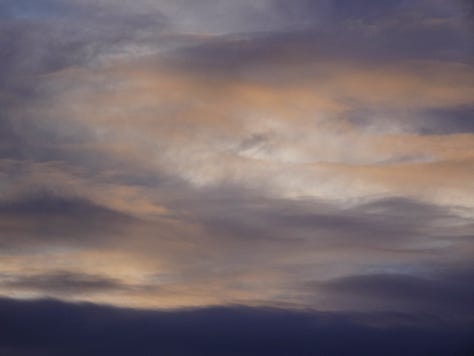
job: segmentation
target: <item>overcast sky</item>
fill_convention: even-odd
[[[104,0],[1,0],[0,5],[0,290],[1,304],[14,303],[23,312],[43,305],[18,300],[55,299],[55,303],[88,302],[116,307],[151,310],[202,308],[240,320],[240,310],[254,310],[263,330],[282,315],[259,316],[266,307],[290,313],[299,327],[306,322],[300,311],[336,314],[354,323],[354,315],[371,315],[381,323],[400,324],[400,320],[389,315],[421,315],[466,329],[474,323],[474,141],[473,8],[470,1],[442,0]],[[0,350],[18,351],[0,337]],[[227,343],[218,354],[233,351]],[[57,308],[70,308],[69,304],[57,304]]]

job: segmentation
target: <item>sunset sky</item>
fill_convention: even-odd
[[[467,355],[474,347],[468,340],[474,336],[474,137],[473,4],[465,0],[0,0],[0,355],[359,355]],[[120,340],[130,332],[136,339]],[[216,332],[219,342],[208,336]]]

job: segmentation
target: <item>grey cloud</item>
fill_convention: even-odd
[[[105,245],[118,247],[136,258],[163,263],[174,276],[172,284],[180,289],[189,286],[225,286],[239,292],[250,286],[259,294],[260,277],[250,278],[249,285],[242,277],[270,273],[273,279],[269,285],[279,285],[279,295],[269,303],[288,301],[288,296],[298,294],[289,301],[307,305],[318,305],[314,302],[298,298],[306,292],[299,284],[320,268],[318,277],[323,279],[327,268],[335,268],[339,265],[366,266],[376,269],[392,264],[403,264],[407,268],[420,266],[429,271],[450,263],[461,265],[466,258],[460,249],[471,249],[472,224],[448,209],[401,198],[386,199],[344,208],[337,205],[310,199],[293,201],[269,198],[255,192],[229,186],[214,190],[192,189],[183,185],[179,192],[167,191],[161,198],[169,212],[168,225],[161,221],[143,222],[84,200],[47,195],[2,204],[0,211],[2,229],[1,242],[6,251],[25,251],[25,246],[90,246],[97,250]],[[94,278],[57,274],[17,278],[9,282],[13,288],[35,290],[45,294],[48,290],[58,294],[61,285],[72,290],[84,282],[84,294],[94,294]],[[111,283],[108,290],[145,293],[151,291],[152,286],[115,286]],[[335,298],[339,306],[355,306],[348,300]],[[389,304],[388,310],[397,310],[398,304]],[[325,293],[332,290],[324,285],[322,289]],[[407,294],[414,283],[408,282]],[[372,299],[363,295],[362,300]]]
[[[460,107],[448,108],[428,111],[430,112],[425,113],[426,117],[421,123],[418,131],[423,134],[445,134],[468,133],[474,133],[474,106],[462,106]]]
[[[35,82],[31,75],[46,74],[72,66],[86,66],[93,65],[104,55],[125,53],[132,56],[134,52],[128,48],[131,44],[136,50],[143,46],[151,46],[159,32],[167,26],[165,18],[159,12],[149,13],[128,13],[114,7],[106,8],[91,3],[84,5],[79,2],[44,1],[34,2],[24,2],[9,2],[3,6],[10,9],[10,13],[19,14],[6,19],[0,19],[0,43],[2,49],[0,53],[0,63],[3,68],[2,75],[2,82],[13,86],[29,78],[27,85],[31,86]]]
[[[123,228],[135,221],[132,217],[105,207],[100,206],[81,198],[60,196],[49,193],[36,193],[32,196],[16,198],[19,200],[1,201],[0,206],[0,243],[4,251],[42,246],[48,246],[52,243],[60,245],[100,245],[102,241],[111,240],[122,234]]]
[[[115,155],[105,150],[100,150],[100,142],[97,141],[92,132],[93,128],[87,127],[80,122],[69,120],[61,120],[58,114],[53,120],[47,115],[51,112],[42,107],[42,99],[36,98],[27,99],[23,97],[15,99],[24,102],[24,107],[20,108],[11,103],[6,103],[4,109],[0,111],[0,159],[10,162],[10,166],[15,166],[19,168],[11,170],[3,164],[1,168],[11,181],[18,180],[25,177],[28,171],[35,171],[34,164],[63,165],[74,171],[81,171],[82,176],[103,181],[143,186],[157,185],[173,179],[162,172],[134,161],[134,157]]]
[[[299,355],[385,355],[389,356],[408,355],[467,355],[473,352],[472,335],[472,325],[447,325],[422,315],[383,313],[325,313],[321,312],[235,306],[165,311],[140,310],[112,308],[93,304],[73,304],[50,300],[33,300],[21,301],[2,298],[0,302],[0,326],[4,327],[5,332],[0,334],[0,350],[9,355],[31,356],[44,355],[52,356],[63,355],[141,355],[160,354],[176,356],[191,355],[199,356],[268,355],[278,356]]]
[[[356,126],[377,132],[396,133],[414,133],[420,135],[440,135],[464,133],[470,133],[474,132],[474,123],[473,108],[468,105],[463,105],[430,109],[421,108],[417,110],[409,110],[404,108],[392,109],[388,109],[381,107],[368,107],[354,106],[352,110],[346,114],[347,119]]]
[[[327,302],[334,303],[349,309],[354,308],[361,310],[373,310],[410,311],[418,313],[427,313],[437,315],[448,320],[471,320],[474,310],[474,288],[471,283],[474,276],[472,269],[464,270],[435,270],[428,276],[421,276],[406,274],[373,274],[349,276],[323,282],[310,283],[310,288],[324,295]]]
[[[49,97],[44,92],[44,83],[48,83],[48,75],[65,69],[77,67],[97,67],[110,56],[136,56],[143,55],[142,51],[155,51],[161,44],[159,38],[162,31],[166,26],[166,19],[157,11],[150,13],[134,12],[100,3],[76,1],[67,2],[55,0],[24,1],[2,1],[0,24],[0,116],[0,154],[2,158],[42,161],[66,160],[81,161],[86,152],[66,152],[63,145],[81,142],[88,134],[82,125],[69,123],[67,134],[58,134],[58,130],[50,125],[49,111],[44,106]]]
[[[196,238],[181,236],[182,239],[190,242],[197,238],[202,244],[195,247],[191,256],[183,258],[184,264],[188,266],[190,275],[198,276],[209,273],[218,279],[220,275],[231,276],[234,272],[250,270],[258,272],[271,271],[276,274],[291,275],[294,282],[307,278],[314,270],[321,279],[327,268],[343,268],[348,265],[360,268],[381,268],[392,265],[396,269],[406,266],[422,266],[429,270],[435,265],[460,264],[467,262],[472,244],[471,239],[474,228],[471,221],[446,208],[402,198],[385,199],[344,208],[339,205],[312,199],[293,201],[265,197],[255,192],[229,187],[197,192],[182,190],[179,199],[175,196],[166,201],[166,206],[174,212],[173,219],[194,224],[197,234]],[[281,297],[292,294],[284,286]],[[217,270],[214,266],[226,266]],[[186,257],[190,251],[180,255]]]
[[[355,59],[362,57],[407,58],[431,57],[465,59],[470,37],[462,28],[454,27],[447,21],[436,27],[423,26],[418,17],[410,20],[409,14],[438,18],[442,15],[462,24],[459,6],[441,2],[436,6],[428,6],[421,1],[415,1],[413,5],[401,4],[397,1],[365,1],[357,6],[347,1],[313,1],[302,0],[289,3],[281,1],[262,1],[258,4],[247,2],[236,4],[224,1],[214,2],[199,2],[181,1],[176,3],[158,2],[153,6],[146,2],[128,3],[71,1],[67,3],[61,1],[19,2],[6,2],[4,13],[19,14],[30,14],[25,17],[14,16],[3,24],[3,53],[23,71],[54,70],[62,67],[66,64],[76,65],[91,61],[103,53],[124,51],[130,43],[136,48],[141,45],[151,50],[163,47],[164,39],[160,35],[162,29],[167,29],[167,35],[180,33],[179,27],[173,26],[187,19],[205,26],[220,18],[224,27],[229,26],[227,33],[248,33],[242,41],[233,41],[234,36],[219,36],[217,41],[184,52],[184,56],[212,60],[212,66],[221,61],[246,65],[249,60],[263,55],[267,59],[287,55],[292,51],[311,53],[312,57],[321,55],[332,56],[344,54]],[[308,24],[305,30],[287,30],[290,23]],[[352,17],[359,20],[367,17],[378,19],[375,23],[351,22]],[[263,24],[270,23],[268,32],[256,31],[254,25]],[[67,25],[57,19],[68,20]],[[15,42],[9,42],[7,38],[14,38]],[[270,25],[272,21],[276,21],[277,26]],[[42,14],[47,14],[46,22]],[[214,21],[205,21],[209,17]]]
[[[0,286],[6,288],[17,291],[34,291],[49,294],[57,294],[61,295],[76,294],[91,294],[99,292],[104,292],[125,291],[130,287],[117,279],[98,275],[93,275],[63,271],[50,272],[52,273],[33,275],[0,275]]]
[[[210,229],[237,235],[241,238],[248,239],[262,238],[267,239],[304,239],[308,241],[324,241],[335,244],[344,242],[349,244],[376,247],[401,247],[417,241],[426,241],[428,246],[430,239],[436,240],[449,235],[451,225],[464,226],[464,230],[460,229],[455,233],[462,236],[469,235],[470,221],[457,215],[448,208],[404,198],[387,198],[345,208],[331,203],[309,199],[302,201],[291,201],[268,198],[255,193],[223,188],[225,189],[208,190],[205,194],[185,203],[196,218]],[[170,202],[170,207],[177,203]]]
[[[23,147],[24,143],[21,139],[19,134],[18,134],[13,126],[11,121],[6,118],[6,114],[2,111],[0,111],[0,159],[6,158],[15,159],[19,159],[23,157],[24,148]]]
[[[406,60],[434,59],[470,63],[471,34],[467,26],[468,20],[462,16],[463,10],[456,4],[440,3],[438,11],[433,11],[434,6],[420,2],[405,2],[403,6],[400,1],[367,1],[355,5],[349,1],[326,2],[324,16],[320,13],[321,2],[298,1],[284,4],[279,1],[275,11],[291,14],[290,9],[300,8],[305,15],[313,13],[315,17],[326,19],[320,27],[316,19],[312,25],[294,29],[282,28],[273,31],[232,34],[204,40],[196,45],[179,50],[172,60],[179,59],[187,65],[195,65],[201,70],[205,69],[230,73],[244,74],[254,66],[281,62],[292,63],[295,67],[315,60],[345,58],[354,62],[385,63]],[[225,70],[231,67],[231,72]],[[317,10],[312,10],[313,5]]]
[[[61,214],[75,216],[85,220],[94,216],[105,219],[112,217],[119,216],[125,218],[118,213],[106,208],[98,206],[82,198],[71,198],[59,196],[55,196],[46,192],[32,194],[31,196],[21,197],[17,200],[11,201],[4,201],[0,203],[0,213],[6,215],[43,216]]]
[[[357,4],[348,0],[336,0],[332,2],[333,15],[337,18],[373,19],[377,19],[389,17],[395,12],[399,12],[403,6],[401,1],[393,0],[384,0],[380,1],[368,0],[361,1]]]

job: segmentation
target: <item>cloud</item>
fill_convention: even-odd
[[[19,196],[2,204],[2,243],[5,248],[2,272],[16,280],[1,289],[3,295],[32,293],[68,299],[113,302],[119,305],[176,306],[236,303],[278,305],[283,304],[317,306],[319,301],[307,299],[301,284],[309,279],[324,280],[350,275],[355,272],[382,271],[389,266],[396,271],[412,268],[415,277],[421,271],[452,264],[461,265],[470,260],[472,226],[460,211],[401,198],[387,199],[343,207],[338,204],[311,199],[297,200],[278,199],[236,186],[224,186],[212,189],[193,188],[182,186],[178,197],[174,190],[162,192],[160,203],[167,207],[167,213],[160,216],[133,217],[118,210],[113,200],[107,200],[109,208],[86,200],[58,195]],[[123,288],[113,288],[97,291],[84,285],[83,293],[67,293],[68,284],[81,288],[83,275],[86,281],[96,274],[119,280]],[[73,271],[74,275],[58,276],[57,271]],[[65,292],[58,287],[63,281]]]
[[[64,271],[57,271],[49,274],[45,274],[29,276],[1,276],[0,281],[0,285],[4,288],[11,288],[15,290],[19,290],[34,291],[45,294],[69,295],[86,294],[93,294],[98,292],[127,290],[127,285],[122,284],[118,279],[101,276],[76,273]]]
[[[45,113],[34,121],[46,132],[55,133],[50,147],[31,147],[29,156],[36,160],[51,158],[68,161],[87,170],[123,166],[129,177],[136,171],[145,173],[145,181],[166,176],[175,181],[183,181],[199,187],[225,183],[238,184],[255,189],[267,189],[285,196],[313,196],[326,199],[338,198],[335,190],[350,198],[391,193],[418,199],[435,199],[435,203],[470,205],[466,194],[458,194],[459,186],[454,179],[440,187],[435,174],[423,175],[423,185],[396,184],[391,177],[398,175],[417,183],[417,172],[443,170],[445,165],[451,166],[448,172],[459,180],[469,176],[469,165],[456,163],[472,159],[472,139],[469,134],[449,135],[416,135],[426,122],[426,117],[418,118],[418,110],[424,112],[462,105],[469,95],[469,84],[458,78],[469,78],[465,65],[427,64],[419,74],[413,74],[422,64],[387,70],[351,69],[345,64],[327,64],[312,69],[317,72],[327,68],[329,72],[318,81],[303,81],[277,86],[245,79],[219,78],[214,83],[191,71],[178,71],[160,62],[145,61],[138,70],[133,61],[127,65],[113,66],[104,70],[70,70],[51,77],[43,83],[44,97],[41,103],[16,113],[15,118],[21,118],[25,124],[16,129],[26,142],[34,142],[37,133],[30,124],[33,114]],[[359,107],[378,107],[381,114],[392,113],[385,117],[367,110],[363,120],[353,119],[353,113],[360,114]],[[403,109],[410,113],[400,120],[393,120],[391,115]],[[247,146],[253,137],[265,137],[257,145]],[[424,97],[409,94],[424,91]],[[407,169],[403,163],[412,164],[414,169]],[[469,183],[462,185],[462,190],[469,189]],[[441,191],[434,195],[430,189]]]
[[[396,310],[411,311],[415,313],[424,313],[435,314],[446,320],[470,320],[474,307],[473,301],[474,291],[472,284],[472,269],[465,271],[454,270],[440,271],[435,271],[432,276],[420,277],[408,274],[385,273],[381,274],[354,275],[312,284],[316,291],[323,294],[323,299],[328,303],[335,302],[334,299],[338,299],[339,308],[344,302],[351,311],[355,307],[359,310]]]
[[[325,353],[335,354],[396,355],[442,354],[463,355],[472,350],[471,331],[468,326],[446,326],[418,315],[366,314],[359,315],[294,311],[273,309],[239,307],[181,310],[165,312],[125,309],[117,309],[88,304],[67,304],[51,300],[33,301],[16,301],[2,298],[0,302],[0,322],[5,331],[0,338],[0,343],[3,351],[24,356],[46,354],[50,355],[77,354],[102,355],[106,353],[120,355],[155,353],[165,353],[169,355],[260,355],[264,354],[281,355],[300,354],[305,355]],[[380,322],[383,326],[374,326],[363,319]]]
[[[30,248],[34,246],[47,246],[53,243],[64,245],[85,245],[99,243],[98,235],[103,240],[111,239],[135,219],[122,213],[97,205],[82,198],[57,196],[46,193],[38,194],[32,196],[22,197],[12,201],[1,201],[0,206],[0,222],[2,232],[0,236],[0,243],[5,250],[20,248]]]
[[[419,130],[425,134],[438,134],[447,133],[452,134],[464,132],[474,132],[474,107],[470,106],[459,106],[461,107],[433,110],[427,113],[425,122]]]
[[[451,287],[463,297],[470,290],[451,286],[444,278],[427,278],[434,271],[465,268],[472,259],[474,146],[470,116],[473,87],[469,52],[470,36],[464,10],[452,1],[363,1],[355,7],[350,1],[164,1],[60,0],[6,1],[0,5],[0,241],[2,251],[1,275],[10,276],[0,293],[10,296],[38,295],[140,307],[176,307],[232,304],[315,307],[325,293],[337,295],[331,308],[355,308],[372,303],[393,310],[419,310],[416,295],[440,294],[428,310],[434,317],[445,314]],[[320,288],[308,297],[305,282],[314,281]],[[348,300],[343,295],[353,293],[361,299]],[[391,300],[384,289],[397,296]]]
[[[186,202],[187,210],[196,214],[197,221],[203,222],[211,227],[253,239],[258,236],[266,237],[271,240],[303,238],[320,242],[354,244],[360,244],[376,248],[378,245],[388,247],[392,244],[402,246],[421,243],[414,237],[419,235],[428,240],[455,233],[451,226],[466,226],[464,232],[468,237],[470,229],[470,221],[460,216],[453,210],[404,198],[391,198],[381,199],[342,208],[338,205],[322,201],[307,199],[303,201],[288,201],[284,199],[275,199],[249,195],[244,196],[238,191],[219,189],[214,191],[210,190],[194,200],[198,205],[193,206],[191,201]]]

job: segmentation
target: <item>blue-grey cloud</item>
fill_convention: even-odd
[[[326,293],[328,300],[339,298],[339,302],[346,303],[348,309],[356,305],[359,310],[388,310],[411,311],[415,313],[433,314],[445,320],[457,322],[465,320],[471,320],[474,310],[474,289],[472,285],[473,269],[461,270],[451,270],[434,270],[430,276],[420,277],[408,274],[399,274],[393,273],[358,275],[350,276],[332,280],[310,284],[314,288],[321,292]]]
[[[350,314],[324,313],[238,307],[161,312],[110,308],[89,304],[78,305],[61,303],[53,300],[33,301],[16,301],[2,298],[0,302],[0,323],[4,331],[0,337],[0,350],[7,354],[27,356],[34,355],[102,355],[106,354],[123,355],[163,354],[180,356],[195,355],[292,355],[296,354],[303,355],[327,354],[348,355],[360,354],[369,355],[418,355],[422,354],[437,355],[468,355],[473,349],[470,326],[458,327],[447,326],[419,315],[381,313],[369,314]]]
[[[55,243],[62,245],[94,245],[103,241],[112,239],[120,233],[121,229],[134,221],[132,217],[120,212],[98,205],[82,198],[72,197],[66,197],[46,192],[35,193],[30,196],[23,196],[13,200],[1,201],[0,206],[0,226],[2,226],[0,236],[0,245],[6,250],[20,248],[26,249],[36,246],[43,246]]]
[[[5,288],[11,288],[17,290],[22,290],[47,293],[56,293],[60,295],[76,295],[86,293],[105,292],[125,290],[129,287],[117,279],[104,276],[84,274],[65,271],[56,271],[51,273],[27,276],[19,275],[0,275],[0,285]]]
[[[187,215],[190,211],[197,220],[212,231],[227,233],[243,239],[252,240],[258,238],[273,240],[303,240],[323,243],[356,245],[376,248],[408,248],[414,242],[413,249],[423,249],[422,242],[426,243],[425,248],[430,249],[430,243],[443,240],[450,236],[467,238],[472,235],[472,224],[469,218],[464,218],[449,208],[420,202],[415,200],[397,197],[381,199],[341,209],[338,205],[312,199],[302,201],[291,201],[275,199],[233,189],[222,187],[221,189],[209,190],[192,200],[169,202],[169,206],[175,206],[178,211],[186,207]],[[451,226],[457,226],[455,231]]]

